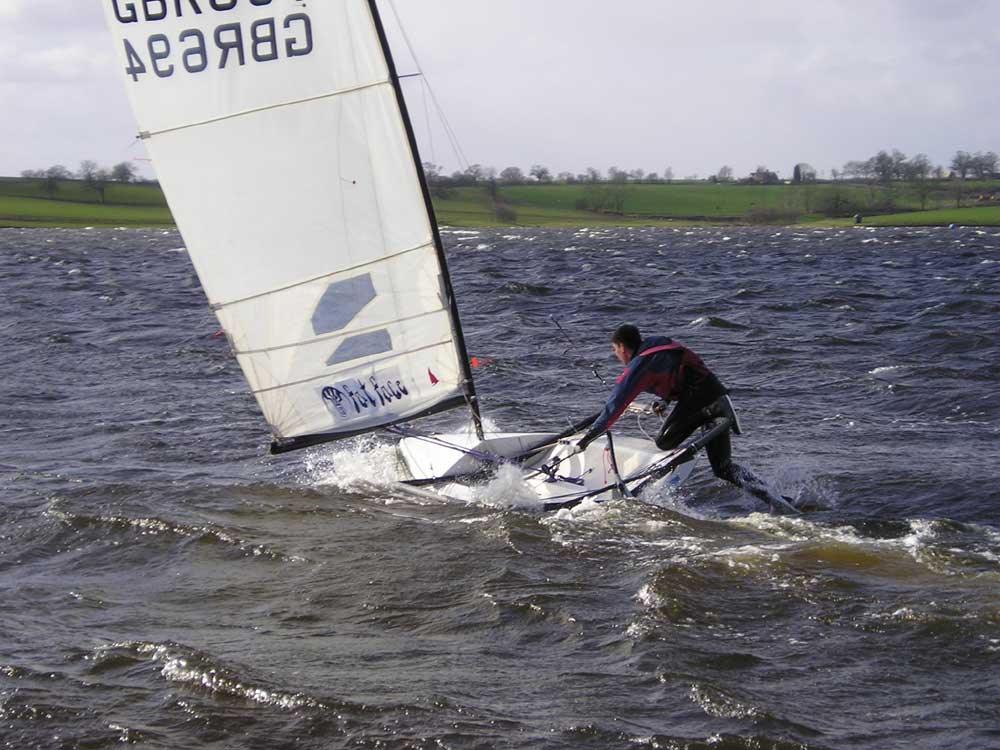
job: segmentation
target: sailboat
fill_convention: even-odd
[[[645,440],[610,435],[571,455],[568,445],[589,422],[551,433],[486,433],[443,247],[401,86],[376,0],[304,3],[300,0],[243,0],[148,2],[104,0],[107,22],[115,41],[131,104],[164,193],[205,292],[272,433],[271,452],[282,453],[377,431],[395,432],[405,485],[451,487],[510,462],[523,468],[527,488],[549,511],[616,495],[633,495],[659,480],[678,485],[690,474],[696,448],[665,455]],[[456,408],[467,409],[472,428],[452,434],[424,434],[415,426],[421,418]]]

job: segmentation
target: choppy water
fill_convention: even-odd
[[[689,230],[448,232],[446,237],[471,353],[494,359],[476,377],[488,417],[504,428],[554,428],[597,408],[607,390],[588,372],[591,361],[612,376],[608,331],[624,319],[678,338],[698,350],[733,389],[748,434],[735,443],[736,455],[791,493],[824,501],[832,510],[799,519],[772,517],[703,467],[677,495],[657,494],[654,506],[623,502],[544,517],[517,508],[517,476],[500,475],[473,504],[420,502],[391,495],[390,447],[377,440],[272,459],[264,426],[206,304],[177,234],[146,231],[0,231],[0,404],[0,737],[7,748],[610,748],[789,749],[1000,748],[1000,394],[997,389],[1000,234],[977,230]],[[549,316],[556,316],[574,340],[565,341]]]

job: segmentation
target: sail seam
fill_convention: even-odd
[[[387,326],[405,323],[436,315],[447,314],[444,307],[410,316],[377,323],[364,328],[354,329],[346,333],[338,332],[322,337],[318,337],[308,340],[257,349],[241,350],[234,349],[233,353],[238,356],[249,356],[272,353],[286,349],[308,346],[342,338],[359,335],[386,328]]]
[[[249,115],[301,104],[313,102],[358,92],[381,86],[391,86],[391,82],[387,79],[304,98],[262,106],[199,121],[152,131],[140,131],[138,137],[143,140],[148,140],[156,136],[216,123]]]
[[[252,390],[252,394],[259,394],[268,393],[302,385],[319,380],[332,378],[330,373],[325,373],[320,375],[315,376],[266,388]],[[446,340],[415,349],[398,352],[394,352],[392,356],[382,358],[368,363],[369,366],[377,366],[384,362],[400,358],[405,355],[415,354],[421,352],[450,344],[451,340]]]
[[[270,290],[245,297],[225,302],[211,304],[211,309],[218,312],[222,309],[312,284],[339,275],[349,273],[428,248],[433,248],[433,242],[426,242],[422,244],[406,249],[390,255],[381,256],[375,259],[349,267],[341,269]]]

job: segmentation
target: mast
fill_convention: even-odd
[[[464,381],[463,385],[477,435],[481,441],[484,437],[481,414],[472,374],[470,360],[461,326],[457,300],[454,293],[429,188],[424,172],[415,135],[393,57],[376,0],[367,0],[386,62],[402,120],[408,140],[429,221],[436,253],[440,264],[443,290],[447,297],[452,330],[457,346]]]

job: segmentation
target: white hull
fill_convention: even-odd
[[[659,451],[650,441],[631,437],[601,438],[589,445],[586,450],[559,460],[582,434],[559,442],[559,435],[542,433],[488,433],[482,442],[468,433],[405,437],[401,440],[398,448],[405,475],[403,480],[416,486],[433,485],[439,494],[466,499],[470,496],[470,487],[462,482],[475,477],[483,478],[500,467],[497,458],[517,464],[521,469],[529,497],[518,499],[529,502],[537,498],[539,509],[554,510],[561,506],[570,507],[586,499],[600,502],[625,494],[636,495],[653,482],[664,479],[670,486],[679,486],[690,474],[696,461],[692,456],[682,462],[670,461],[679,454]]]

